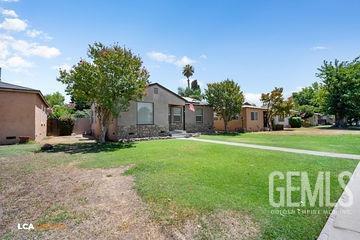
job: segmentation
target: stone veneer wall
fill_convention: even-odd
[[[199,123],[187,123],[185,124],[186,132],[193,132],[191,133],[197,132],[212,132],[213,130],[213,124]]]
[[[177,130],[183,130],[183,122],[177,122],[175,123],[170,123],[169,127],[170,131]]]
[[[118,129],[118,138],[120,139],[139,138],[148,137],[165,136],[168,134],[168,130],[164,126],[154,125],[133,125],[129,126],[119,126]]]

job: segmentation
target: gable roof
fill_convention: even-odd
[[[157,86],[161,87],[167,91],[171,93],[181,99],[185,101],[186,104],[191,104],[189,103],[196,105],[210,105],[207,102],[203,101],[199,101],[189,97],[183,97],[180,95],[174,92],[160,84],[156,82],[155,83],[151,83],[147,85],[150,86],[159,85]]]
[[[186,102],[188,101],[183,97],[167,88],[160,84],[156,82],[154,83],[152,83],[148,84],[148,87],[156,85],[164,89],[177,97],[185,101]]]
[[[186,99],[187,103],[187,104],[191,104],[190,103],[194,105],[200,105],[205,106],[209,105],[208,102],[199,100],[189,97],[183,97]]]
[[[0,81],[0,92],[1,90],[5,91],[9,91],[24,92],[34,93],[38,94],[45,104],[49,107],[49,105],[42,94],[40,90],[38,90],[26,87],[21,86],[8,83],[7,83]]]
[[[26,87],[21,86],[8,83],[2,82],[0,80],[0,89],[8,89],[15,90],[30,91],[39,91],[37,90]]]

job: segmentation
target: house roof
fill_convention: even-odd
[[[243,105],[242,108],[251,108],[256,109],[267,110],[267,108],[263,107],[256,106],[250,105]]]
[[[205,105],[203,106],[210,105],[205,101],[201,101],[193,98],[187,97],[183,97],[187,102],[188,104],[192,103],[190,104],[199,105]]]
[[[150,86],[152,86],[157,85],[162,88],[176,96],[181,99],[185,101],[186,102],[188,101],[183,97],[167,88],[160,84],[156,82],[155,83],[151,83],[147,85]]]
[[[11,91],[24,92],[35,93],[39,95],[45,104],[49,107],[49,105],[42,94],[40,90],[38,90],[26,87],[21,86],[8,83],[7,83],[0,81],[0,92],[1,90],[6,91]]]

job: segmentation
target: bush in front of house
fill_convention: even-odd
[[[297,117],[293,116],[289,118],[289,123],[292,129],[293,128],[300,128],[302,125],[302,121],[301,117]]]
[[[273,131],[280,131],[284,130],[284,125],[282,124],[275,124],[273,127]]]
[[[62,118],[58,119],[59,133],[60,137],[61,136],[71,135],[73,130],[74,124],[74,119],[70,117],[66,118]]]

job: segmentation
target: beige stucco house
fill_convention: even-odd
[[[107,138],[115,141],[119,139],[141,137],[148,137],[166,135],[171,131],[178,130],[182,130],[188,132],[207,132],[213,130],[213,109],[205,102],[198,101],[188,98],[184,98],[163,86],[157,83],[150,83],[147,87],[143,98],[139,101],[131,101],[128,111],[120,113],[119,117],[114,119],[109,126]],[[95,110],[93,106],[92,111],[92,131],[94,136],[98,137],[100,133],[100,125],[97,119]]]
[[[0,144],[11,144],[19,142],[19,136],[27,136],[36,141],[40,140],[46,136],[47,126],[47,112],[48,104],[39,90],[29,88],[11,84],[0,81]]]
[[[251,105],[243,105],[240,114],[236,116],[236,118],[228,122],[228,131],[232,132],[247,131],[251,132],[264,130],[266,126],[266,114],[263,114],[266,112],[266,108],[259,107]],[[218,131],[224,131],[224,123],[223,119],[218,116],[215,116],[214,121],[214,129]]]

